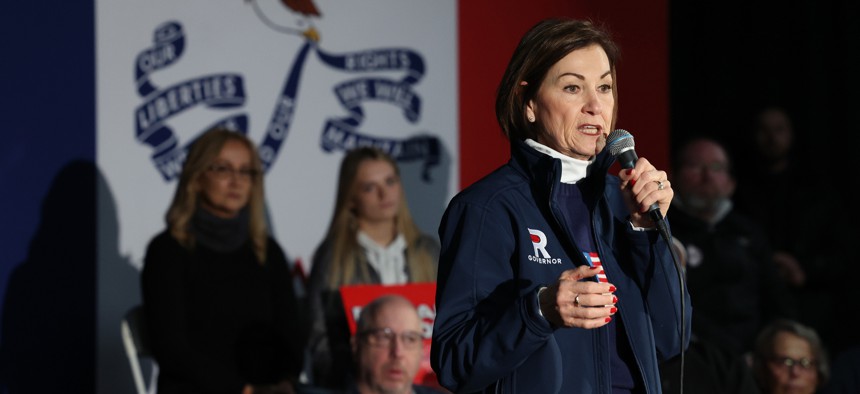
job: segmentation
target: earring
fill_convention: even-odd
[[[528,121],[532,123],[536,122],[535,121],[535,119],[534,115],[529,114],[527,117]]]

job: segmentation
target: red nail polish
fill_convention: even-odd
[[[609,291],[612,292],[616,291],[616,287],[614,286],[610,286],[610,287]]]
[[[600,267],[599,265],[595,265],[590,267],[592,269],[599,269]],[[604,271],[599,272],[601,273]]]
[[[627,175],[630,175],[632,173],[632,169],[627,169],[626,172]]]
[[[630,182],[631,186],[635,186],[636,181],[635,179],[631,179]]]
[[[613,304],[617,303],[617,297],[613,296],[612,304],[613,302]]]
[[[607,323],[611,321],[612,319],[611,317],[607,317],[606,319],[605,317],[605,322]]]
[[[613,314],[617,312],[617,308],[616,307],[612,307],[610,311],[610,313],[614,313]]]

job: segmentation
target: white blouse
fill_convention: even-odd
[[[359,244],[364,248],[367,260],[371,266],[379,273],[381,284],[402,284],[407,282],[407,276],[405,268],[405,259],[406,241],[402,234],[398,234],[392,243],[387,246],[381,246],[369,237],[366,233],[359,231],[357,237]]]

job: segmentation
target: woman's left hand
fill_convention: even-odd
[[[639,158],[633,169],[622,169],[618,175],[622,182],[621,189],[631,213],[631,222],[638,227],[655,227],[648,214],[649,207],[655,202],[659,204],[661,214],[664,218],[671,203],[674,193],[665,171],[657,170],[646,158]]]

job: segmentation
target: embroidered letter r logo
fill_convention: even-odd
[[[542,231],[533,229],[528,229],[530,236],[534,249],[534,254],[536,257],[551,258],[551,257],[545,248],[547,244],[547,240],[545,235]]]

